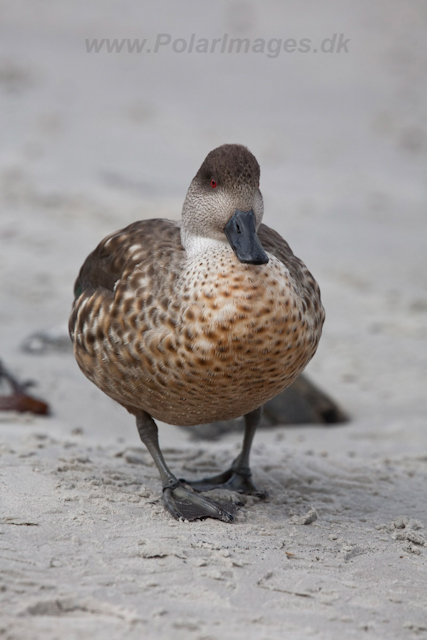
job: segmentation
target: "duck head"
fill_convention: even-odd
[[[228,244],[232,249],[240,262],[258,265],[268,263],[269,259],[256,233],[263,216],[263,199],[259,189],[260,167],[255,157],[246,147],[236,144],[226,144],[215,149],[209,153],[191,183],[183,206],[181,230],[182,243],[188,254],[193,255],[204,252],[219,243]]]

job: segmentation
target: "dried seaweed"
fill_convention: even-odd
[[[3,379],[10,385],[12,392],[10,395],[0,395],[0,411],[8,411],[29,412],[38,415],[45,415],[49,414],[49,407],[47,403],[28,394],[27,389],[32,383],[30,382],[20,383],[4,366],[0,360],[0,380]]]

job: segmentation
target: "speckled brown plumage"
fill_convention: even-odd
[[[105,238],[84,263],[76,283],[76,298],[70,320],[70,329],[77,361],[84,374],[107,394],[134,413],[141,408],[155,418],[172,424],[189,425],[238,417],[255,409],[291,384],[315,353],[320,338],[324,315],[317,284],[303,263],[294,256],[288,245],[275,231],[264,225],[259,226],[258,235],[270,258],[267,265],[242,264],[227,246],[219,246],[204,254],[188,257],[181,243],[179,223],[161,219],[154,219],[135,223]]]

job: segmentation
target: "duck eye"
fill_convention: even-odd
[[[217,182],[213,179],[211,179],[210,184],[210,185],[212,188],[216,188],[217,186]]]

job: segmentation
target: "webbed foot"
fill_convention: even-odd
[[[196,481],[190,481],[184,480],[182,481],[191,486],[196,491],[207,491],[215,489],[223,489],[249,495],[252,495],[261,499],[266,499],[268,495],[266,491],[262,491],[257,488],[252,481],[250,468],[235,468],[231,468],[222,473],[212,477]]]
[[[213,518],[229,523],[233,522],[236,508],[232,503],[223,504],[204,497],[195,492],[191,487],[186,487],[180,480],[170,486],[163,488],[163,501],[166,508],[172,515],[176,519],[182,518],[186,520],[193,521],[198,519]]]

